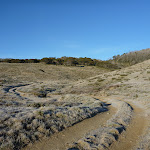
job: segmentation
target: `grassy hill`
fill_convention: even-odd
[[[149,142],[150,132],[150,122],[149,118],[150,114],[150,105],[149,101],[150,95],[149,96],[150,90],[149,86],[150,82],[150,65],[149,55],[150,49],[145,50],[132,52],[118,56],[114,56],[112,60],[104,61],[100,62],[99,66],[103,65],[102,67],[92,66],[83,66],[59,65],[40,63],[0,63],[0,135],[2,135],[0,141],[0,149],[6,148],[9,149],[20,149],[26,146],[30,143],[32,143],[46,136],[48,137],[87,118],[92,117],[98,113],[108,110],[109,112],[109,107],[117,105],[117,113],[112,116],[111,120],[104,124],[104,127],[89,133],[90,137],[85,137],[79,141],[74,142],[80,144],[87,145],[85,141],[92,140],[90,147],[101,146],[105,144],[107,148],[115,141],[115,137],[119,137],[120,131],[119,129],[127,128],[132,116],[132,111],[134,111],[134,115],[137,115],[134,108],[139,106],[144,113],[139,112],[145,120],[139,120],[136,124],[140,123],[144,124],[144,130],[141,130],[143,127],[129,129],[133,132],[142,131],[137,136],[137,140],[142,133],[147,133],[139,143],[142,146],[146,149],[150,148]],[[122,69],[117,69],[113,71],[111,68],[103,67],[107,64],[114,64],[122,67]],[[128,101],[133,108],[133,110],[129,107],[123,108],[128,105]],[[111,139],[111,144],[109,141],[105,141],[105,139]],[[105,102],[110,104],[106,106]],[[129,140],[126,142],[130,143]]]
[[[112,59],[103,61],[103,60],[87,58],[88,57],[81,58],[83,57],[78,58],[74,57],[63,57],[59,58],[51,57],[47,57],[40,59],[14,59],[8,58],[4,59],[0,58],[0,62],[3,63],[23,63],[29,64],[30,63],[34,64],[39,63],[37,64],[42,63],[51,65],[66,66],[76,66],[80,67],[89,66],[96,66],[101,68],[114,70],[126,67],[131,66],[144,61],[150,59],[150,48],[146,48],[148,49],[138,50],[140,51],[134,51],[120,55],[113,56],[113,58]]]
[[[32,81],[60,81],[76,81],[80,79],[85,79],[89,77],[104,73],[110,71],[110,69],[108,69],[92,66],[76,67],[78,66],[69,66],[57,65],[59,66],[53,65],[49,65],[41,63],[0,63],[0,78],[6,80],[5,82],[11,82]]]
[[[125,53],[122,55],[113,56],[113,59],[109,61],[111,62],[118,65],[119,66],[120,66],[124,67],[133,65],[144,61],[150,59],[150,48],[146,48],[148,49],[138,50],[140,51],[134,51],[127,53]]]

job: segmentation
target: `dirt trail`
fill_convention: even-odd
[[[103,112],[91,118],[83,120],[83,121],[76,124],[71,127],[68,128],[60,132],[55,134],[49,138],[46,138],[42,139],[42,141],[37,142],[31,146],[29,146],[23,150],[25,150],[60,150],[66,150],[66,145],[67,143],[71,143],[76,141],[83,137],[84,135],[92,130],[94,130],[100,127],[101,126],[105,126],[107,120],[109,119],[115,114],[116,110],[116,109],[111,106],[109,106],[109,111],[107,112]]]
[[[129,126],[126,130],[126,131],[122,133],[119,137],[118,141],[113,143],[110,147],[110,150],[131,150],[136,149],[138,144],[140,141],[140,137],[144,132],[146,128],[147,124],[147,120],[145,116],[144,115],[144,111],[141,107],[140,109],[139,107],[132,104],[130,105],[132,106],[134,110],[134,114],[131,122]]]
[[[64,130],[60,132],[55,134],[49,138],[45,138],[40,141],[37,142],[32,145],[25,148],[24,150],[50,150],[48,149],[55,150],[66,150],[67,148],[67,143],[71,143],[76,141],[83,137],[84,137],[85,134],[100,127],[100,126],[103,127],[105,126],[107,120],[108,120],[116,113],[116,109],[111,106],[109,106],[109,111],[98,114],[95,116],[91,118],[85,120],[79,123],[75,124],[75,125]],[[144,109],[140,108],[137,106],[133,104],[129,104],[133,107],[134,111],[133,117],[131,122],[126,131],[123,132],[119,137],[118,141],[114,142],[109,148],[111,150],[130,150],[135,149],[138,143],[139,143],[140,137],[144,132],[146,128],[147,124],[146,116],[145,118],[144,115]]]

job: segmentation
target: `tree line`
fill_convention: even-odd
[[[72,57],[67,57],[66,56],[59,58],[51,57],[47,57],[40,59],[7,59],[9,58],[5,59],[0,59],[0,62],[11,63],[42,63],[54,65],[58,65],[71,66],[98,66],[103,68],[107,68],[118,69],[118,66],[116,64],[110,63],[112,62],[108,60],[106,61],[99,60],[97,59],[93,59],[85,57],[84,58],[82,57],[78,58]]]
[[[66,56],[59,58],[51,57],[47,57],[40,59],[14,59],[8,58],[4,59],[0,59],[0,62],[11,63],[42,63],[54,65],[74,66],[96,66],[104,68],[118,69],[121,68],[133,65],[144,61],[150,59],[150,48],[146,49],[145,49],[138,51],[134,51],[120,55],[113,56],[112,59],[111,59],[104,61],[96,59],[93,59],[85,57],[84,58],[82,57],[78,58],[74,57],[66,57]]]

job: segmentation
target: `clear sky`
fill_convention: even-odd
[[[55,57],[69,56],[76,57],[87,57],[99,59],[108,59],[115,55],[135,50],[145,49],[150,47],[150,0],[0,0],[0,58],[32,58]]]

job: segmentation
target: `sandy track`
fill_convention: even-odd
[[[42,139],[42,140],[37,142],[33,145],[29,146],[23,150],[58,150],[66,150],[67,143],[71,143],[76,141],[81,138],[85,136],[84,135],[92,130],[94,130],[100,127],[104,127],[106,123],[107,119],[108,121],[116,111],[116,109],[111,106],[109,106],[109,112],[105,112],[98,114],[95,116],[91,118],[83,120],[83,121],[76,124],[71,127],[68,128],[60,132],[53,135],[49,138]]]
[[[49,138],[42,139],[42,140],[35,143],[25,148],[24,150],[50,150],[48,149],[55,150],[66,150],[68,144],[72,143],[77,141],[83,137],[88,133],[93,130],[93,131],[99,128],[104,127],[106,126],[106,122],[110,119],[111,119],[114,114],[115,116],[116,110],[116,109],[110,105],[109,108],[109,112],[105,112],[98,114],[97,115],[93,117],[76,124],[73,126],[66,129],[61,132],[57,133],[53,135]],[[122,132],[119,136],[117,141],[112,143],[112,145],[107,149],[114,150],[128,150],[135,149],[140,141],[140,138],[143,134],[146,128],[147,124],[146,118],[144,116],[144,110],[133,104],[129,104],[132,106],[134,112],[133,115],[131,123],[127,126],[126,131]]]
[[[140,107],[139,106],[134,104],[130,102],[129,104],[133,109],[132,119],[131,120],[129,124],[125,125],[126,126],[122,125],[125,127],[125,130],[122,130],[124,131],[119,133],[121,134],[116,137],[116,141],[110,142],[110,145],[106,147],[100,148],[101,149],[119,150],[130,150],[137,149],[139,143],[141,142],[142,138],[142,137],[145,133],[146,129],[148,125],[148,122],[145,116],[145,113],[144,108]],[[90,134],[84,138],[82,139],[77,142],[79,144],[77,147],[77,149],[85,149],[89,150],[93,149],[93,145],[94,146],[92,143],[91,147],[86,145],[85,146],[86,140],[86,139],[91,143],[96,142],[94,141],[89,139],[90,137],[94,133],[95,135],[96,131],[99,132],[99,130],[97,130]],[[116,114],[113,118],[118,122],[120,119],[117,121],[118,113],[116,113]],[[99,149],[99,147],[95,146],[94,149]],[[109,102],[114,101],[112,100],[105,100]],[[124,115],[120,115],[125,119],[126,120]],[[107,125],[109,124],[106,124],[106,132],[107,130]],[[109,121],[111,120],[113,121],[111,118]],[[114,117],[116,116],[116,119],[115,118]],[[100,133],[103,134],[103,132]],[[109,137],[110,139],[112,138],[110,137]],[[87,143],[88,145],[90,144],[88,143]],[[96,146],[98,144],[97,142]],[[109,134],[109,129],[108,132]],[[72,146],[75,147],[77,146]],[[113,104],[113,102],[111,103]],[[128,104],[127,102],[126,104]],[[83,143],[80,143],[81,142]],[[83,145],[80,145],[81,144]],[[115,104],[116,102],[114,104]]]
[[[148,124],[147,125],[147,120],[144,114],[144,110],[141,108],[139,108],[139,107],[132,104],[131,104],[134,110],[134,112],[133,117],[131,122],[127,128],[126,131],[121,134],[118,140],[118,141],[115,142],[110,146],[110,150],[132,150],[137,148],[138,144],[139,142],[140,144],[141,137],[145,131]]]
[[[25,148],[33,150],[36,149],[42,150],[46,150],[50,149],[55,150],[61,150],[66,149],[66,144],[74,142],[83,137],[84,137],[85,134],[100,127],[104,127],[106,123],[106,121],[110,119],[115,112],[115,109],[111,106],[109,106],[109,112],[106,112],[98,114],[96,116],[89,119],[87,119],[71,127],[70,127],[59,133],[54,134],[51,138],[43,139],[42,138],[41,142],[37,142],[32,146]],[[134,116],[131,123],[127,128],[127,131],[122,133],[118,141],[113,143],[111,147],[108,149],[112,150],[116,150],[133,149],[139,141],[139,137],[142,135],[146,128],[145,128],[147,124],[146,123],[146,118],[144,118],[144,113],[143,109],[138,107],[133,104],[130,105],[134,108]],[[11,91],[14,92],[14,90]]]
[[[98,114],[95,116],[78,123],[73,126],[66,129],[58,133],[56,133],[49,138],[44,138],[37,142],[32,145],[30,145],[23,150],[66,150],[68,144],[72,143],[77,141],[83,137],[88,133],[93,130],[93,131],[99,128],[104,127],[106,126],[106,122],[116,113],[116,109],[110,105],[109,108],[109,112],[105,112]],[[143,134],[145,130],[147,125],[147,121],[145,117],[144,116],[144,110],[133,104],[129,104],[132,106],[134,112],[133,115],[131,123],[127,126],[126,131],[122,132],[119,136],[117,141],[113,142],[111,146],[107,149],[114,150],[129,150],[136,149],[140,140],[140,139]]]

